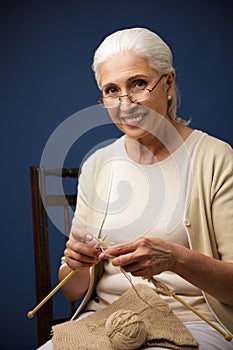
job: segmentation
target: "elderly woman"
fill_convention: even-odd
[[[182,119],[176,116],[177,94],[175,82],[176,74],[172,64],[172,53],[166,43],[156,34],[144,28],[133,28],[115,32],[104,40],[95,52],[93,67],[98,85],[101,91],[98,101],[108,112],[112,120],[124,135],[112,144],[95,152],[83,165],[79,183],[77,205],[70,236],[64,254],[63,263],[59,271],[59,278],[63,279],[72,269],[77,269],[76,273],[63,287],[63,292],[69,301],[83,300],[74,318],[82,313],[82,317],[90,311],[97,311],[116,301],[131,285],[125,275],[129,275],[133,284],[144,283],[154,287],[141,276],[154,276],[168,286],[212,322],[232,333],[233,329],[233,153],[229,145],[198,130],[194,130]],[[192,312],[170,296],[161,295],[175,314],[199,343],[199,348],[205,350],[232,349],[232,342],[228,342],[213,328],[201,320]],[[104,236],[107,249],[101,251],[96,244],[96,239]],[[42,349],[52,349],[52,342],[48,342]],[[100,265],[104,267],[99,274]]]

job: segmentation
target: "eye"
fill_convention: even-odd
[[[133,83],[132,90],[141,90],[146,88],[148,84],[145,80],[141,79],[139,80],[138,80]]]
[[[116,95],[118,91],[118,90],[115,86],[111,86],[109,87],[108,87],[103,91],[105,96],[110,95]]]

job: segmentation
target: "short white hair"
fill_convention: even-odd
[[[132,51],[141,56],[147,59],[149,65],[160,73],[164,75],[176,70],[173,67],[173,55],[171,50],[168,45],[164,42],[160,36],[146,28],[140,28],[130,28],[117,31],[107,36],[99,46],[95,52],[92,66],[98,86],[100,87],[100,66],[113,55],[120,52]],[[174,119],[186,124],[187,122],[177,117],[176,113],[178,96],[177,92],[177,88],[175,85],[175,92],[171,99],[168,102],[168,107],[167,112],[170,118]]]

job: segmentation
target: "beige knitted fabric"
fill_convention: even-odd
[[[55,350],[111,350],[113,348],[106,332],[105,325],[107,318],[114,312],[120,309],[132,310],[142,317],[146,326],[147,332],[147,338],[145,342],[145,347],[155,346],[166,347],[170,349],[185,350],[189,350],[198,348],[198,344],[191,334],[187,329],[179,320],[170,309],[167,304],[158,295],[155,290],[143,284],[137,284],[135,287],[140,297],[140,299],[133,288],[128,289],[118,300],[105,308],[79,321],[70,321],[54,326],[52,330],[53,334],[52,339]]]

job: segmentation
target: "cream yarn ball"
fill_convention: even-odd
[[[109,316],[105,324],[106,332],[114,349],[117,350],[126,350],[139,349],[145,341],[147,337],[147,332],[145,324],[142,318],[135,312],[130,310],[126,310],[120,309]]]

